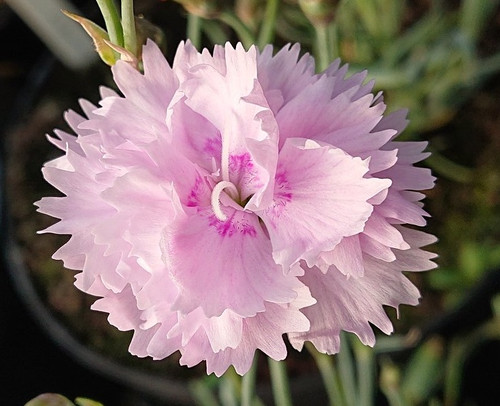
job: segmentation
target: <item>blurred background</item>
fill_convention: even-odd
[[[252,0],[183,0],[175,1],[135,0],[136,13],[149,22],[140,26],[160,43],[171,62],[177,43],[188,35],[199,47],[227,41],[259,44],[301,42],[303,50],[316,56],[319,70],[337,57],[350,64],[351,72],[367,69],[370,77],[376,80],[376,91],[383,90],[388,109],[409,108],[410,125],[401,138],[428,141],[432,157],[423,163],[438,177],[437,186],[427,195],[426,208],[430,215],[428,230],[440,238],[430,249],[439,254],[437,271],[410,276],[422,292],[421,306],[401,309],[399,320],[392,311],[397,334],[379,339],[374,351],[367,355],[351,342],[353,359],[368,356],[374,393],[370,405],[500,405],[500,167],[500,9],[498,0],[290,0],[274,1]],[[5,405],[20,405],[42,392],[60,392],[71,398],[87,396],[111,405],[224,404],[224,384],[202,374],[203,368],[193,370],[177,367],[175,359],[154,363],[128,356],[126,349],[131,336],[117,332],[107,324],[105,315],[88,311],[91,301],[72,286],[73,274],[49,258],[62,241],[60,236],[34,235],[52,221],[34,212],[33,202],[53,192],[41,179],[40,166],[56,153],[43,136],[54,128],[67,128],[61,115],[69,108],[78,109],[79,97],[98,102],[98,85],[113,86],[108,69],[92,50],[92,42],[78,25],[60,14],[61,7],[73,10],[103,26],[96,3],[89,0],[0,0],[0,118],[2,194],[2,259],[0,277],[0,398]],[[307,354],[294,354],[287,361],[297,404],[310,404],[312,391],[322,405],[326,398],[314,363]],[[260,393],[265,404],[271,404],[265,368],[259,369]],[[270,31],[265,26],[273,12],[275,25]],[[355,379],[361,376],[360,370],[353,364]]]

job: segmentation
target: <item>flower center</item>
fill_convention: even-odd
[[[222,180],[218,183],[217,183],[212,191],[211,198],[211,205],[214,213],[217,218],[222,221],[226,221],[227,216],[222,212],[220,198],[222,191],[226,189],[228,196],[235,201],[239,201],[239,192],[235,185],[230,181],[229,174],[229,143],[222,138],[221,159],[221,176]]]

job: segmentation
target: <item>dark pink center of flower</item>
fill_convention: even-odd
[[[225,221],[227,218],[222,210],[220,201],[221,193],[225,193],[238,204],[242,205],[241,194],[235,184],[241,184],[242,181],[248,181],[247,176],[254,177],[253,165],[251,157],[249,153],[229,155],[227,142],[222,144],[221,161],[221,181],[215,185],[212,192],[211,199],[211,204],[215,217],[221,221]]]

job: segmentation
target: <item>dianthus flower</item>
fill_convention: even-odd
[[[75,284],[80,289],[99,298],[92,308],[109,313],[109,322],[121,330],[134,330],[129,352],[141,357],[165,358],[177,350],[181,352],[180,364],[192,366],[206,360],[207,372],[221,375],[232,364],[240,375],[249,370],[256,348],[278,361],[287,357],[283,334],[299,351],[308,340],[320,351],[331,354],[339,351],[340,330],[354,332],[364,344],[375,345],[375,336],[370,323],[388,335],[393,327],[382,306],[417,305],[420,292],[402,273],[434,268],[433,255],[420,248],[433,242],[434,237],[403,225],[425,225],[421,190],[433,188],[434,179],[428,169],[412,166],[426,157],[424,142],[393,142],[406,125],[405,110],[383,116],[385,108],[381,95],[372,95],[372,82],[364,84],[364,72],[345,79],[347,68],[337,61],[321,74],[315,74],[313,57],[306,55],[299,58],[299,45],[286,46],[274,55],[271,45],[261,51],[228,44],[200,53],[188,42],[180,44],[171,67],[154,43],[148,41],[143,50],[144,75],[122,61],[111,68],[121,95],[104,88],[99,108],[84,100],[80,103],[87,117],[68,111],[65,118],[77,136],[56,130],[50,141],[66,153],[43,167],[44,178],[66,196],[42,198],[38,210],[61,220],[44,231],[72,236],[53,256],[70,269],[79,270]]]

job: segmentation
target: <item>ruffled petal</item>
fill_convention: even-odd
[[[340,150],[329,146],[323,146],[311,140],[295,139],[288,139],[280,153],[278,170],[276,179],[273,205],[259,213],[267,228],[273,245],[273,258],[286,269],[301,259],[306,260],[310,265],[314,264],[319,253],[333,249],[344,237],[361,233],[373,210],[373,206],[367,202],[371,197],[390,186],[390,180],[363,177],[368,171],[367,164],[360,159],[351,157]]]
[[[258,80],[261,85],[269,105],[274,114],[277,114],[282,106],[287,103],[301,92],[304,88],[318,79],[315,74],[315,64],[314,59],[309,54],[305,54],[299,60],[300,50],[300,44],[295,44],[286,46],[281,49],[273,56],[273,46],[267,45],[262,52],[257,54],[258,68]]]
[[[115,82],[129,103],[130,103],[144,115],[147,115],[148,119],[156,121],[162,121],[166,118],[167,109],[172,98],[178,87],[178,81],[174,73],[159,48],[152,40],[148,39],[147,44],[143,47],[142,58],[144,69],[143,75],[128,63],[124,61],[119,61],[112,67],[113,77]]]
[[[240,375],[244,375],[250,369],[256,349],[259,349],[274,360],[283,360],[288,353],[282,335],[291,332],[306,332],[309,328],[309,322],[296,305],[281,305],[268,303],[264,312],[259,313],[253,317],[242,319],[241,341],[236,348],[228,347],[222,350],[214,352],[210,346],[206,331],[200,329],[181,351],[182,356],[180,361],[182,365],[192,366],[206,360],[208,374],[213,373],[218,376],[222,375],[231,364]],[[308,305],[313,301],[307,300]]]
[[[227,207],[228,220],[220,221],[209,211],[203,211],[179,221],[173,226],[165,229],[163,244],[164,259],[173,280],[179,289],[179,294],[172,308],[186,315],[198,307],[202,307],[207,317],[218,316],[228,309],[241,316],[248,317],[265,310],[264,302],[287,303],[297,297],[292,287],[295,277],[284,275],[280,267],[272,261],[271,244],[260,224],[257,216]]]
[[[383,332],[389,335],[394,329],[382,306],[387,305],[397,308],[401,304],[417,305],[420,295],[418,290],[402,273],[373,258],[365,256],[365,272],[362,278],[350,278],[333,269],[324,274],[317,268],[311,268],[307,269],[304,276],[299,279],[310,288],[312,296],[317,300],[316,304],[304,309],[303,312],[311,322],[311,327],[307,332],[298,334],[289,334],[290,341],[294,348],[301,351],[304,341],[311,341],[320,352],[331,354],[337,353],[340,348],[340,331],[354,332],[364,344],[372,346],[375,344],[375,336],[370,323],[376,326]]]

